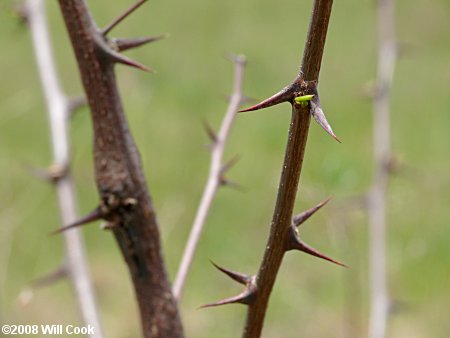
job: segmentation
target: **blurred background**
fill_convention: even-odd
[[[205,118],[217,129],[227,106],[226,97],[232,90],[233,65],[224,57],[227,52],[245,54],[249,60],[245,75],[245,95],[258,99],[266,98],[288,84],[296,75],[303,50],[312,2],[287,0],[207,1],[172,2],[152,0],[114,30],[114,36],[125,37],[170,33],[170,38],[127,54],[158,71],[155,75],[117,66],[118,78],[127,115],[142,156],[145,171],[160,222],[168,271],[173,279],[208,174],[209,154],[204,146],[209,142],[201,123]],[[376,62],[375,2],[366,0],[335,1],[320,76],[321,103],[342,144],[338,144],[313,122],[311,126],[296,208],[297,213],[332,195],[334,200],[302,227],[302,238],[311,245],[352,267],[348,270],[297,252],[287,254],[273,291],[263,337],[366,337],[368,318],[368,244],[367,211],[359,202],[370,187],[373,172],[372,149],[372,102],[365,92],[375,78]],[[401,0],[396,5],[396,35],[402,51],[395,70],[392,97],[392,148],[400,167],[391,177],[388,195],[388,273],[392,307],[387,336],[411,338],[450,338],[450,244],[450,159],[449,155],[450,97],[450,2],[446,0]],[[48,123],[29,32],[11,13],[17,2],[6,0],[0,4],[1,79],[0,86],[0,322],[12,324],[79,324],[80,319],[70,284],[66,280],[37,291],[28,306],[21,306],[17,296],[30,282],[57,268],[63,256],[62,237],[48,237],[48,232],[60,226],[54,188],[30,175],[26,165],[45,167],[51,163]],[[266,242],[278,184],[291,111],[287,104],[257,112],[237,115],[224,159],[240,154],[241,159],[228,176],[245,187],[243,192],[222,188],[213,204],[180,307],[188,337],[240,337],[245,318],[245,307],[236,305],[200,310],[198,306],[239,293],[241,288],[211,267],[209,259],[236,271],[254,273],[258,268]],[[91,224],[83,230],[106,337],[139,337],[139,320],[128,274],[112,235]],[[72,164],[81,215],[91,210],[97,203],[91,151],[91,123],[87,107],[78,111],[71,122]],[[48,2],[47,7],[58,68],[65,92],[80,96],[82,91],[72,51],[56,2]],[[131,1],[90,1],[90,7],[99,26],[103,26],[129,6]]]

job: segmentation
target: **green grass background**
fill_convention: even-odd
[[[225,96],[231,92],[232,64],[224,58],[226,52],[245,54],[249,60],[245,76],[245,94],[262,100],[293,80],[300,63],[312,1],[205,1],[174,2],[152,0],[113,32],[122,37],[170,32],[168,39],[127,54],[159,71],[153,75],[117,66],[118,78],[131,129],[139,146],[148,182],[158,212],[168,270],[173,279],[207,174],[209,155],[204,146],[208,141],[202,129],[201,119],[207,119],[217,128],[227,106]],[[372,176],[372,102],[363,95],[365,85],[375,78],[375,51],[374,0],[335,1],[322,67],[320,87],[322,105],[342,144],[336,143],[312,122],[296,209],[301,211],[333,194],[332,202],[301,228],[304,240],[352,267],[347,270],[299,253],[287,254],[273,291],[263,337],[366,337],[368,311],[367,264],[367,221],[365,211],[349,201],[367,192]],[[396,66],[392,106],[393,152],[405,163],[403,169],[392,177],[388,199],[388,246],[389,288],[395,305],[389,324],[389,338],[449,338],[450,170],[449,144],[450,108],[450,2],[446,0],[402,0],[397,2],[397,37],[404,51]],[[65,281],[37,292],[28,307],[20,307],[16,298],[29,281],[50,271],[60,264],[64,251],[60,237],[47,237],[47,233],[60,225],[53,188],[29,175],[24,165],[49,166],[51,157],[46,114],[28,31],[16,21],[10,11],[15,2],[7,0],[0,3],[0,73],[0,322],[12,324],[80,324],[70,284]],[[211,210],[180,307],[188,337],[240,337],[245,317],[245,307],[237,305],[198,311],[200,305],[241,292],[239,287],[211,267],[209,259],[234,270],[255,273],[265,246],[279,178],[291,110],[287,104],[259,112],[239,115],[230,136],[225,158],[240,154],[242,158],[229,177],[245,186],[244,194],[225,188],[220,191]],[[92,225],[84,230],[89,260],[104,327],[108,337],[136,337],[140,335],[139,320],[127,271],[112,236]],[[90,210],[97,202],[91,151],[92,130],[88,110],[83,108],[73,119],[71,129],[73,168],[81,214]],[[76,96],[82,92],[72,52],[56,3],[50,0],[47,5],[59,72],[66,92]],[[98,24],[102,26],[130,4],[130,0],[89,2]]]

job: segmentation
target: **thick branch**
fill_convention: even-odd
[[[59,83],[52,53],[43,0],[28,0],[26,6],[37,64],[48,110],[48,114],[51,132],[51,141],[53,149],[53,166],[65,168],[62,176],[54,180],[57,192],[62,224],[68,224],[76,220],[76,205],[73,184],[69,171],[69,141],[67,121],[70,115],[70,109],[69,101],[64,94]],[[102,338],[103,336],[88,268],[84,250],[84,246],[80,230],[64,233],[66,253],[66,271],[73,285],[84,323],[94,328],[94,333],[90,337]]]
[[[386,325],[388,314],[388,298],[386,268],[386,196],[389,173],[389,162],[391,157],[390,134],[390,96],[396,56],[394,25],[394,0],[377,0],[378,53],[376,92],[373,102],[374,126],[373,140],[374,144],[374,162],[375,168],[372,186],[369,196],[368,213],[369,217],[370,239],[369,265],[370,269],[370,305],[369,338],[384,338],[386,334]]]
[[[245,62],[245,58],[241,56],[237,56],[233,58],[235,65],[234,87],[227,111],[224,117],[218,135],[213,135],[211,130],[208,132],[213,140],[209,175],[191,230],[182,258],[174,284],[173,290],[176,300],[180,299],[187,275],[193,259],[210,207],[222,180],[223,170],[223,157],[226,141],[240,104],[243,98],[242,84],[243,82],[243,73]]]
[[[84,0],[60,0],[59,2],[75,53],[83,84],[90,107],[94,131],[94,155],[96,182],[106,220],[115,225],[112,229],[130,271],[139,307],[145,337],[183,337],[182,327],[177,308],[166,273],[162,255],[158,225],[155,213],[143,174],[139,154],[129,130],[118,91],[114,70],[114,63],[119,61],[114,53],[107,50],[107,42],[92,19]],[[133,201],[132,205],[126,201]]]
[[[303,161],[311,114],[309,105],[301,105],[293,104],[292,115],[284,161],[273,218],[270,231],[270,236],[267,244],[265,253],[256,278],[257,290],[257,295],[254,302],[249,305],[245,330],[243,337],[248,338],[255,338],[260,336],[270,295],[285,252],[285,245],[292,219],[293,209],[296,197],[298,183]],[[312,82],[318,80],[327,29],[332,7],[332,0],[315,0],[300,73],[296,82]],[[304,95],[312,93],[300,93]]]

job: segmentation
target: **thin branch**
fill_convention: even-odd
[[[52,53],[43,0],[28,0],[26,6],[37,64],[48,110],[48,115],[51,132],[51,141],[53,149],[53,166],[64,168],[68,168],[70,158],[69,151],[68,121],[70,113],[70,105],[60,86]],[[96,306],[96,302],[84,251],[84,244],[79,230],[64,233],[66,256],[68,274],[73,285],[84,323],[95,328],[90,337],[101,338],[103,334]],[[69,224],[77,220],[75,196],[72,180],[69,171],[65,170],[64,174],[55,181],[62,224]]]
[[[289,235],[299,179],[301,171],[311,116],[311,104],[294,104],[295,97],[304,95],[315,94],[325,42],[332,6],[332,0],[315,0],[300,72],[296,80],[287,90],[292,92],[286,95],[286,88],[281,96],[287,97],[292,106],[292,116],[285,155],[276,204],[271,225],[270,234],[263,259],[256,277],[257,297],[248,307],[245,329],[243,334],[243,338],[255,338],[260,337],[262,330],[266,311],[272,289],[285,252],[287,237]],[[270,105],[266,101],[265,105]]]
[[[378,64],[377,69],[376,92],[373,102],[374,126],[373,140],[374,146],[374,161],[375,171],[371,189],[369,195],[368,211],[370,235],[369,265],[370,273],[370,303],[369,338],[384,338],[386,334],[389,300],[387,285],[386,252],[386,197],[389,174],[389,164],[391,157],[390,132],[390,96],[396,57],[396,51],[394,25],[394,0],[377,0],[377,9],[378,51]]]
[[[221,183],[221,179],[223,171],[222,160],[226,142],[229,133],[243,96],[243,92],[242,88],[245,59],[243,56],[234,56],[233,60],[235,64],[234,89],[229,104],[228,108],[223,120],[218,134],[212,137],[211,132],[208,132],[209,136],[213,139],[212,152],[209,175],[191,230],[174,283],[173,292],[176,299],[180,300],[186,279],[188,273],[205,224],[206,219],[217,190]]]
[[[116,18],[108,25],[102,31],[102,35],[105,36],[114,28],[126,18],[135,11],[148,0],[140,0],[131,6]]]

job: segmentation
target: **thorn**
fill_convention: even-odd
[[[311,108],[310,112],[313,117],[322,128],[337,141],[340,143],[342,143],[334,133],[329,123],[326,118],[324,113],[320,106],[320,102],[318,98],[314,97],[310,102]]]
[[[35,289],[45,287],[51,285],[67,276],[68,274],[67,268],[65,264],[62,264],[62,265],[58,267],[54,270],[49,273],[48,274],[36,279],[31,282],[31,287]]]
[[[250,283],[252,279],[252,276],[233,271],[222,267],[210,260],[211,264],[220,271],[227,275],[238,283],[246,285]]]
[[[129,66],[148,72],[154,72],[154,70],[144,65],[125,56],[111,49],[111,50],[107,51],[107,52],[109,56],[112,60],[113,62],[118,63]]]
[[[152,43],[168,37],[170,35],[168,34],[162,34],[164,35],[152,36],[144,37],[132,38],[128,38],[116,39],[112,40],[112,44],[114,45],[114,49],[120,52],[131,49],[136,48],[137,48],[146,44]]]
[[[246,288],[243,292],[236,296],[228,298],[212,303],[207,304],[200,306],[200,309],[204,308],[213,307],[229,304],[237,304],[235,303],[241,304],[248,305],[252,303],[256,294],[256,289],[248,288]]]
[[[301,213],[294,216],[292,222],[295,227],[299,226],[307,220],[331,200],[332,196],[331,196],[327,198],[327,199],[313,207]]]
[[[285,102],[292,102],[295,96],[295,85],[291,85],[286,87],[274,95],[267,99],[249,108],[242,110],[238,111],[241,112],[246,112],[253,111],[266,108]]]
[[[348,266],[338,261],[337,261],[322,253],[313,248],[304,242],[296,236],[296,240],[295,242],[291,242],[292,247],[288,250],[298,250],[304,252],[308,254],[328,261],[343,267],[348,268],[350,268]]]
[[[25,307],[29,305],[32,301],[34,297],[34,291],[37,289],[52,285],[53,284],[65,277],[67,277],[67,269],[65,264],[62,265],[53,271],[52,271],[46,275],[32,281],[29,286],[21,291],[18,297],[18,302],[21,307]]]
[[[203,120],[203,126],[208,136],[213,143],[213,144],[217,143],[217,136],[210,124],[205,120]]]
[[[100,207],[97,207],[97,208],[87,215],[81,218],[73,223],[66,226],[64,226],[49,233],[49,235],[53,235],[61,233],[69,229],[73,228],[93,222],[94,222],[101,219],[105,216]]]
[[[236,155],[224,164],[222,165],[221,172],[223,174],[227,172],[240,160],[241,156],[240,155]]]
[[[220,185],[222,186],[226,186],[237,190],[242,192],[245,191],[244,186],[236,182],[232,181],[221,175],[220,178]]]
[[[104,28],[101,32],[102,35],[105,36],[115,27],[122,21],[126,18],[136,10],[143,4],[147,1],[145,0],[140,0],[126,10],[109,24],[108,26]]]

